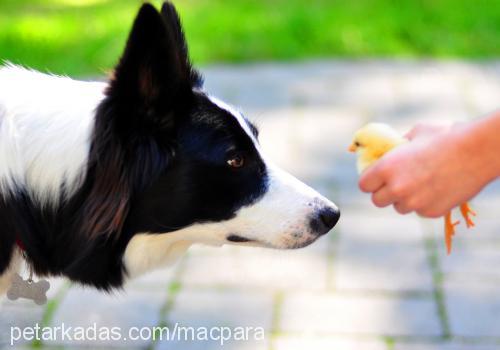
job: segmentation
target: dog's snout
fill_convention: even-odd
[[[313,232],[319,235],[323,235],[330,231],[334,227],[338,221],[340,217],[340,212],[337,208],[331,207],[325,207],[318,210],[313,216],[310,221],[310,225]]]

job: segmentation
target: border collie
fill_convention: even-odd
[[[0,290],[7,288],[23,257],[37,276],[65,276],[73,281],[105,290],[121,287],[125,280],[173,262],[193,243],[220,245],[227,243],[287,249],[304,247],[332,229],[339,219],[339,211],[333,203],[274,165],[260,149],[256,127],[230,106],[203,91],[201,75],[190,65],[185,39],[175,7],[167,1],[159,13],[151,4],[144,4],[137,15],[123,54],[108,82],[82,82],[40,73],[9,64],[0,69]]]

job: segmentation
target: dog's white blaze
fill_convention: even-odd
[[[232,106],[229,105],[223,101],[213,96],[209,96],[209,99],[220,108],[228,112],[233,116],[234,116],[242,128],[256,145],[258,145],[258,143],[248,124],[245,119],[242,115],[237,109]]]
[[[241,208],[232,219],[226,221],[200,224],[195,224],[180,230],[163,234],[136,234],[127,247],[124,256],[124,262],[130,277],[134,277],[157,268],[169,265],[176,261],[192,244],[199,243],[218,246],[229,243],[227,237],[233,234],[252,240],[253,242],[237,244],[281,248],[291,248],[306,245],[318,238],[310,229],[310,217],[317,209],[327,206],[335,208],[334,204],[314,190],[273,164],[262,151],[249,126],[240,113],[230,106],[214,97],[210,97],[211,101],[234,116],[254,143],[256,148],[266,165],[269,180],[267,192],[254,204]]]
[[[104,97],[105,83],[75,81],[69,78],[49,75],[10,65],[0,68],[0,191],[3,196],[9,196],[19,186],[25,188],[32,197],[41,205],[54,204],[64,195],[68,197],[81,186],[84,179],[89,150],[90,140],[94,119],[95,109]]]

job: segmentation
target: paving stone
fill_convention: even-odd
[[[433,64],[427,65],[418,65],[400,75],[400,80],[398,86],[398,99],[403,100],[409,98],[417,100],[422,98],[422,102],[426,102],[435,100],[439,100],[443,103],[452,103],[462,97],[459,85],[459,80],[455,74],[450,74],[446,71],[447,65]]]
[[[473,209],[477,212],[476,222],[480,223],[483,218],[494,219],[499,222],[498,208],[500,207],[500,179],[492,182],[487,186],[471,201]]]
[[[270,289],[293,289],[320,290],[326,288],[328,264],[327,249],[328,237],[324,237],[309,247],[298,250],[278,250],[251,248],[199,249],[194,251],[186,260],[181,279],[181,284],[189,286],[203,286],[208,287],[217,286],[221,287],[258,288],[265,290]]]
[[[232,350],[265,350],[269,349],[269,342],[266,340],[255,340],[252,339],[248,340],[229,340],[225,341],[215,340],[204,341],[204,340],[193,341],[189,340],[175,341],[161,341],[156,344],[155,350],[213,350],[217,349]],[[215,337],[219,339],[219,336]]]
[[[424,235],[422,229],[419,219],[416,215],[408,215],[402,216],[398,214],[390,208],[381,209],[377,208],[359,211],[354,208],[347,208],[345,214],[339,222],[339,229],[342,233],[341,240],[347,244],[352,244],[356,245],[363,244],[373,244],[377,243],[384,244],[397,243],[418,246],[422,244]]]
[[[153,271],[146,274],[137,278],[127,281],[124,287],[125,291],[136,289],[155,289],[166,290],[171,282],[175,281],[174,280],[180,265],[179,262],[171,266]]]
[[[128,331],[134,327],[153,327],[159,323],[160,310],[166,299],[167,292],[155,290],[147,291],[134,290],[127,292],[119,292],[109,295],[90,289],[85,289],[74,286],[67,294],[57,309],[51,323],[52,327],[61,327],[64,323],[65,327],[74,327],[97,328],[99,333],[102,326],[109,330],[113,327],[119,327],[122,340],[115,340],[106,338],[102,339],[79,340],[74,338],[70,339],[60,337],[46,343],[50,345],[75,346],[106,346],[135,347],[146,346],[151,342],[147,340],[130,340]]]
[[[346,80],[345,74],[331,74],[330,76],[316,79],[304,79],[293,86],[293,94],[298,97],[308,105],[316,105],[359,106],[365,109],[376,110],[384,109],[389,105],[393,104],[395,100],[394,85],[390,77],[376,69],[366,69],[362,72],[351,73]]]
[[[493,286],[488,286],[480,285],[472,282],[467,285],[460,283],[446,282],[444,286],[446,306],[452,335],[470,337],[495,337],[500,338],[500,322],[498,322],[500,311],[500,284]]]
[[[473,111],[478,117],[486,113],[490,113],[498,109],[498,97],[500,93],[500,74],[494,74],[494,71],[490,69],[484,69],[469,76],[467,81],[466,92],[468,99],[472,105]]]
[[[11,327],[17,327],[23,329],[27,327],[34,327],[41,322],[47,305],[38,306],[33,301],[25,299],[21,299],[14,301],[8,300],[5,296],[0,298],[0,348],[5,344],[10,342]],[[56,278],[50,280],[51,284],[51,288],[47,294],[49,300],[54,299],[57,293],[67,282],[64,279]],[[30,341],[23,340],[25,341],[20,341],[16,344],[23,344],[30,343]]]
[[[440,257],[441,267],[447,281],[460,282],[465,285],[476,284],[486,284],[497,287],[500,293],[500,271],[494,267],[500,266],[500,245],[497,244],[489,246],[485,245],[481,246],[472,245],[468,245],[458,240],[454,242],[452,254],[448,256],[444,251],[440,251],[441,259]]]
[[[496,350],[500,349],[500,344],[472,344],[462,343],[451,341],[452,342],[438,343],[417,343],[413,344],[403,343],[396,343],[393,350]]]
[[[329,108],[308,110],[299,109],[293,110],[273,111],[261,116],[262,123],[260,140],[263,150],[282,167],[297,177],[308,182],[331,182],[336,180],[336,169],[342,156],[354,161],[354,157],[345,150],[351,140],[352,134],[362,123],[355,110],[346,110]],[[338,129],[347,130],[353,130],[342,133],[338,133]],[[280,133],[275,132],[280,129]]]
[[[292,97],[288,92],[287,87],[296,80],[296,74],[280,65],[271,65],[267,70],[266,65],[260,66],[233,67],[226,66],[220,67],[209,67],[203,70],[205,78],[205,88],[212,94],[221,98],[238,107],[243,107],[244,112],[254,113],[267,109],[272,109],[278,106],[289,105],[292,103]],[[245,80],[245,84],[240,83]]]
[[[25,328],[32,328],[41,322],[45,308],[37,305],[15,304],[11,302],[0,305],[0,349],[4,346],[10,346],[11,340],[11,334],[17,335],[16,334],[19,328],[22,332]],[[21,346],[31,343],[31,339],[22,339],[18,341],[13,337],[12,341],[16,340],[14,344]]]
[[[334,65],[329,62],[312,61],[299,64],[288,63],[249,65],[245,67],[212,67],[204,69],[208,91],[226,98],[231,102],[252,110],[273,109],[282,106],[311,105],[363,105],[375,107],[393,98],[390,80],[385,69],[390,65],[374,63],[362,63],[338,61]],[[245,80],[245,84],[240,83]]]
[[[273,310],[273,293],[235,291],[218,289],[210,290],[200,290],[182,289],[176,298],[175,304],[169,315],[168,320],[170,324],[175,324],[198,327],[204,326],[208,327],[213,326],[247,326],[262,327],[266,330],[270,330]]]
[[[462,221],[456,228],[456,234],[453,240],[457,242],[457,247],[496,246],[500,246],[500,218],[494,218],[484,217],[481,213],[481,216],[474,219],[475,223],[475,227],[468,229],[463,223],[463,219],[456,215],[456,219]],[[442,230],[443,223],[442,220],[439,224],[437,231]]]
[[[317,336],[308,335],[304,336],[278,336],[273,342],[274,346],[273,348],[277,350],[302,350],[306,349],[323,350],[386,350],[388,349],[385,343],[379,340],[365,340],[353,338],[348,338],[336,336]]]
[[[437,315],[435,304],[432,299],[401,297],[373,296],[375,295],[358,296],[323,294],[312,294],[298,293],[286,295],[283,304],[281,316],[281,330],[295,332],[313,332],[366,335],[403,336],[407,335],[420,336],[441,336],[441,329]]]
[[[335,263],[331,272],[333,276],[334,286],[340,290],[405,292],[412,291],[420,291],[429,292],[433,291],[432,274],[423,245],[417,246],[409,244],[395,243],[365,242],[353,243],[341,236],[335,257]]]
[[[260,292],[252,293],[238,291],[218,290],[196,290],[182,289],[176,299],[175,304],[168,316],[168,322],[172,331],[176,324],[180,327],[194,327],[198,329],[202,327],[213,328],[228,327],[233,331],[238,327],[253,327],[249,333],[249,341],[229,340],[224,344],[224,348],[235,349],[265,349],[270,336],[273,310],[273,294]],[[159,341],[157,349],[215,349],[220,347],[220,341],[184,341],[185,338]],[[255,333],[255,328],[264,329],[264,339],[260,339],[261,333]]]
[[[2,345],[7,344],[10,340],[11,327],[17,327],[23,329],[27,327],[31,328],[37,325],[41,325],[42,319],[48,305],[36,305],[33,301],[25,299],[19,299],[15,301],[11,301],[4,296],[0,298],[0,349]],[[68,283],[65,279],[58,278],[49,279],[51,287],[47,293],[48,300],[54,300],[60,290]],[[21,347],[25,344],[31,343],[31,341],[26,340],[22,340],[16,343]]]
[[[429,266],[424,244],[422,226],[415,215],[401,216],[387,209],[383,210],[377,209],[380,213],[371,215],[372,210],[363,210],[361,215],[356,209],[346,209],[339,225],[340,234],[335,254],[335,261],[332,271],[335,287],[341,290],[375,290],[404,292],[409,291],[432,291],[432,274]]]
[[[433,225],[429,227],[429,231],[433,231],[433,236],[437,244],[437,251],[439,255],[439,264],[446,280],[456,282],[461,282],[467,285],[473,282],[494,285],[500,284],[500,273],[490,266],[497,266],[500,262],[500,219],[492,218],[483,210],[478,210],[477,202],[473,202],[473,207],[477,211],[479,216],[475,218],[476,227],[471,229],[467,229],[458,213],[454,212],[454,217],[461,220],[461,224],[457,228],[456,234],[453,240],[453,247],[451,255],[447,255],[444,244],[444,232],[442,219],[436,220]]]

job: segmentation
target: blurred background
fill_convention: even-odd
[[[445,255],[442,221],[397,215],[392,209],[378,209],[358,190],[354,156],[346,152],[353,132],[368,121],[383,121],[404,132],[416,122],[442,120],[467,121],[498,109],[500,97],[500,5],[499,1],[434,0],[360,0],[356,1],[316,0],[174,0],[182,17],[193,60],[206,77],[206,90],[241,109],[251,119],[260,125],[262,146],[277,163],[336,202],[342,210],[341,222],[332,232],[308,248],[294,251],[278,251],[230,246],[219,248],[196,246],[174,267],[159,270],[129,283],[124,290],[107,296],[54,277],[48,305],[40,307],[28,301],[0,301],[0,348],[9,348],[10,327],[59,326],[140,327],[173,326],[256,326],[265,328],[265,340],[229,341],[222,348],[217,341],[133,341],[52,340],[19,342],[17,348],[70,349],[127,349],[334,350],[499,350],[500,342],[500,185],[495,181],[472,202],[478,214],[475,230],[458,229],[452,256]],[[89,79],[103,79],[118,59],[140,2],[127,0],[0,0],[0,58],[43,71]]]
[[[175,2],[182,16],[193,59],[196,64],[231,62],[245,62],[335,57],[354,58],[378,57],[421,58],[494,58],[500,54],[500,7],[497,1],[485,0],[470,1],[466,0],[367,0],[347,1],[325,0],[181,0]],[[140,0],[1,0],[0,5],[0,52],[3,58],[41,69],[75,75],[95,75],[111,68],[116,63]]]

